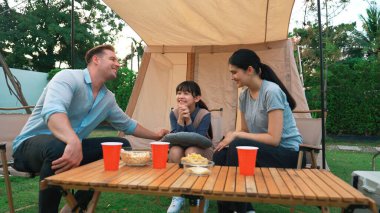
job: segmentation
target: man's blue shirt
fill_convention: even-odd
[[[16,137],[13,143],[14,153],[21,143],[27,139],[34,136],[44,134],[52,134],[47,125],[48,120],[53,113],[65,113],[68,117],[73,129],[81,140],[85,138],[103,121],[108,121],[114,128],[127,134],[133,134],[137,126],[137,122],[129,118],[117,104],[113,93],[103,85],[94,101],[91,80],[88,69],[82,70],[64,70],[56,74],[46,87],[43,92],[36,105],[31,116],[18,137]]]

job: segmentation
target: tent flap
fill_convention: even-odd
[[[183,0],[179,1],[167,0],[154,1],[148,0],[103,0],[113,10],[145,41],[148,46],[153,45],[171,45],[175,46],[180,45],[218,45],[241,44],[254,44],[287,39],[288,27],[294,0],[239,0],[235,1],[207,0],[198,1],[190,0]]]

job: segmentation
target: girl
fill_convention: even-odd
[[[217,146],[214,156],[214,161],[218,165],[238,166],[237,150],[236,146],[255,146],[259,148],[256,163],[256,167],[267,167],[296,168],[297,164],[298,152],[299,146],[302,142],[302,138],[297,128],[292,112],[296,105],[295,101],[273,71],[268,65],[261,63],[260,58],[253,51],[246,49],[241,49],[232,54],[229,60],[229,68],[232,75],[232,79],[236,82],[238,87],[247,87],[240,95],[239,100],[241,115],[241,131],[230,132],[226,136]],[[218,202],[218,208],[219,212],[253,212],[253,208],[250,204],[229,202]],[[227,150],[226,146],[229,146]]]
[[[193,81],[185,81],[177,86],[176,91],[177,108],[170,113],[171,133],[180,132],[195,132],[208,138],[212,138],[211,116],[206,105],[201,99],[201,91],[199,85]],[[176,163],[180,163],[181,158],[191,153],[195,153],[200,154],[210,160],[212,159],[213,152],[211,148],[205,149],[193,146],[185,149],[180,146],[172,146],[169,151],[169,162]],[[179,212],[181,207],[184,203],[184,198],[180,197],[173,197],[171,204],[167,212],[170,213]],[[204,212],[207,212],[208,204],[208,200],[205,200]]]

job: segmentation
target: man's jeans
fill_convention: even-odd
[[[54,175],[54,172],[51,168],[52,162],[62,156],[66,146],[66,144],[52,135],[38,135],[24,141],[18,148],[13,155],[14,159],[14,166],[16,170],[27,172],[40,172],[40,181],[47,177]],[[80,165],[84,165],[102,158],[102,151],[101,142],[122,142],[124,146],[130,146],[129,142],[126,139],[117,137],[105,137],[101,138],[91,138],[82,140],[82,147],[83,159]],[[51,187],[39,192],[39,212],[44,213],[51,213],[58,212],[58,209],[61,197],[61,192],[59,188],[55,187]],[[91,198],[93,193],[88,191],[76,191],[75,196],[78,202],[78,206],[82,209],[86,209],[86,207]]]

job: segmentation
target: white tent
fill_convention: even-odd
[[[220,0],[204,0],[200,1],[186,0],[162,0],[158,1],[142,0],[103,0],[109,6],[137,32],[147,45],[144,54],[134,89],[127,108],[126,113],[144,126],[151,129],[170,128],[169,115],[171,108],[176,106],[175,95],[175,87],[184,80],[194,80],[200,85],[202,92],[202,98],[210,108],[223,108],[222,112],[213,112],[212,120],[215,136],[213,141],[218,141],[223,134],[236,128],[239,123],[237,119],[238,90],[231,78],[228,68],[228,58],[236,49],[247,48],[256,51],[262,61],[273,68],[297,102],[297,110],[308,110],[308,106],[299,77],[293,54],[293,43],[287,39],[289,22],[294,0],[238,0],[234,1]],[[149,142],[134,138],[129,138],[134,147],[147,147]]]

